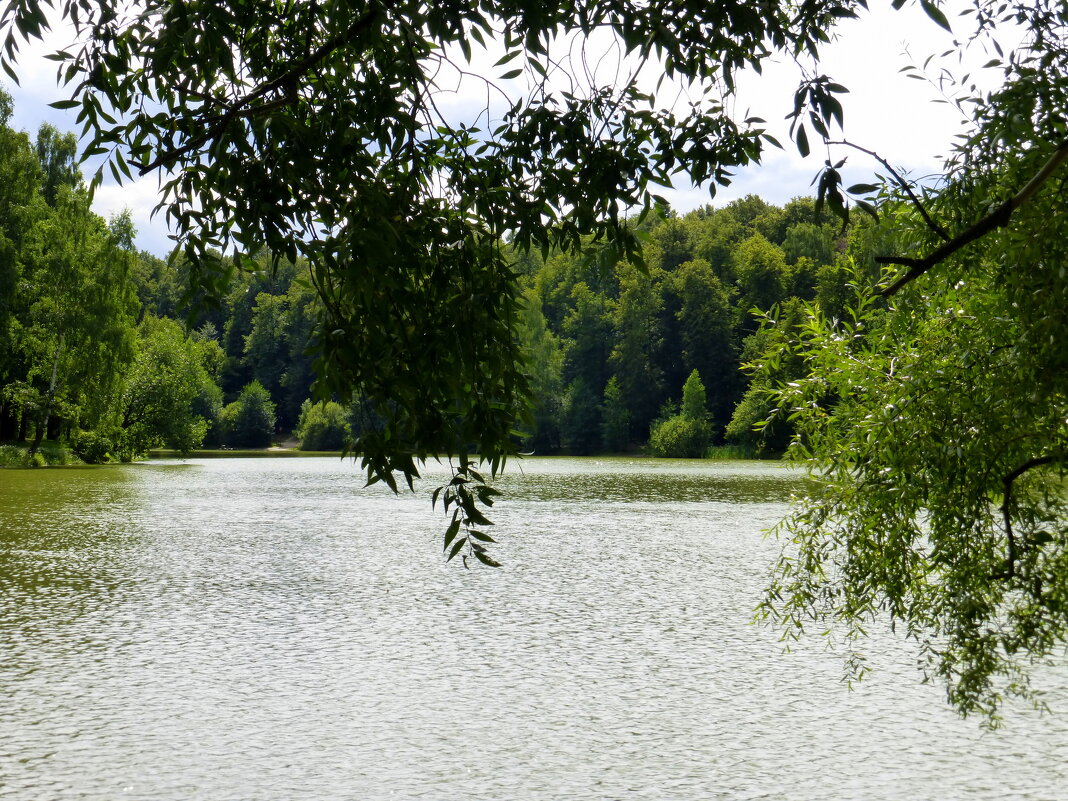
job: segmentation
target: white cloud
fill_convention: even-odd
[[[121,187],[112,182],[103,183],[95,192],[93,209],[107,219],[128,209],[137,232],[136,243],[138,248],[160,256],[166,256],[174,244],[168,239],[163,210],[152,219],[151,213],[160,200],[159,180],[153,174],[125,182]]]

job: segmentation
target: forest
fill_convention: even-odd
[[[249,253],[260,269],[236,268],[230,291],[214,305],[189,294],[181,257],[171,261],[134,249],[131,222],[124,215],[108,221],[93,213],[77,161],[76,137],[44,124],[34,138],[9,128],[10,99],[2,102],[3,246],[7,250],[0,370],[0,441],[29,442],[35,454],[44,440],[63,441],[83,461],[132,460],[157,447],[189,452],[202,447],[257,448],[294,436],[306,450],[342,450],[369,417],[359,402],[345,406],[314,391],[318,302],[306,264]],[[770,410],[761,382],[753,383],[742,368],[768,344],[754,312],[776,308],[796,318],[802,301],[814,301],[833,314],[840,305],[843,263],[871,259],[872,226],[862,222],[845,232],[829,220],[817,221],[813,199],[801,197],[780,208],[751,195],[717,209],[710,206],[681,215],[661,206],[638,227],[644,243],[644,265],[609,264],[586,253],[512,253],[512,263],[525,300],[518,330],[532,387],[533,409],[520,426],[523,449],[541,454],[648,452],[659,456],[700,457],[715,445],[732,445],[734,455],[778,454],[786,447],[789,430],[784,424],[756,431]]]

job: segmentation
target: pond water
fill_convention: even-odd
[[[1068,668],[1045,674],[1053,716],[1014,709],[1003,730],[988,732],[945,707],[942,687],[921,684],[912,643],[874,631],[867,652],[877,672],[851,692],[843,685],[841,660],[815,639],[784,655],[775,631],[748,622],[778,547],[760,534],[781,515],[800,478],[777,464],[531,459],[510,467],[496,511],[499,570],[444,564],[439,551],[444,518],[429,509],[428,492],[445,475],[430,476],[415,496],[394,497],[378,487],[364,488],[351,461],[304,458],[195,460],[100,468],[0,472],[0,799],[206,799],[783,799],[1050,799],[1068,797]]]

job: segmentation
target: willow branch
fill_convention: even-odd
[[[296,62],[281,75],[261,85],[233,103],[225,113],[205,120],[211,124],[204,133],[192,139],[183,146],[163,153],[154,160],[140,169],[140,174],[144,175],[160,167],[172,165],[188,154],[194,152],[215,139],[236,119],[255,116],[291,103],[296,97],[296,93],[289,90],[301,76],[320,63],[339,47],[371,28],[378,17],[379,9],[375,6],[358,19],[343,32],[329,39],[304,58]],[[287,90],[284,96],[260,105],[252,105],[257,101],[278,90]]]
[[[1007,225],[1015,211],[1031,199],[1061,164],[1068,160],[1068,140],[1064,140],[1056,149],[1048,161],[1018,193],[959,235],[941,246],[924,258],[917,258],[893,256],[875,258],[877,263],[902,265],[911,269],[891,284],[877,292],[883,296],[892,296],[903,287],[965,246],[996,229]]]
[[[840,145],[847,146],[864,153],[878,161],[884,168],[888,170],[909,198],[932,231],[945,241],[949,241],[950,237],[943,227],[931,218],[922,203],[915,195],[907,181],[882,157],[873,151],[846,140],[828,141],[827,145]]]
[[[1007,556],[1005,569],[994,576],[996,578],[1011,578],[1015,577],[1015,571],[1018,554],[1018,547],[1010,518],[1014,499],[1013,494],[1015,481],[1027,472],[1035,468],[1053,463],[1064,459],[1064,453],[1055,453],[1033,458],[1025,462],[1016,468],[1003,478],[1003,498],[1001,509],[1007,540]]]

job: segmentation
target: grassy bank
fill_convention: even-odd
[[[32,458],[29,454],[30,444],[23,442],[12,442],[0,444],[0,467],[35,467],[78,465],[85,464],[62,443],[51,441],[44,441],[36,454]]]

